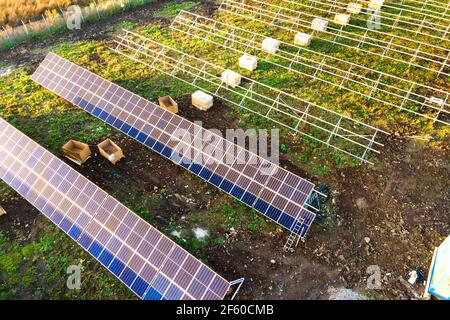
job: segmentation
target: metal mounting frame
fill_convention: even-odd
[[[389,134],[386,132],[343,115],[259,82],[243,77],[244,84],[233,89],[222,82],[220,75],[225,69],[174,48],[124,29],[125,35],[119,37],[120,41],[115,41],[116,45],[114,51],[135,61],[155,69],[165,74],[189,84],[224,100],[236,106],[298,133],[315,141],[326,145],[366,163],[374,164],[367,159],[368,153],[381,153],[373,146],[384,146],[376,140],[378,134]],[[141,45],[145,40],[145,46]]]
[[[257,0],[252,0],[252,2],[259,3],[258,7],[246,4],[244,1],[224,0],[219,8],[220,11],[227,12],[238,16],[281,28],[291,32],[295,32],[306,29],[313,33],[315,37],[327,42],[362,52],[366,54],[402,63],[406,63],[409,67],[413,67],[432,72],[438,76],[442,75],[446,76],[450,75],[447,70],[448,62],[448,53],[438,57],[442,61],[437,61],[431,58],[420,56],[421,50],[421,45],[414,50],[407,52],[392,48],[392,42],[385,43],[381,44],[367,38],[368,30],[363,34],[362,39],[355,39],[348,36],[341,25],[340,29],[328,28],[329,31],[322,32],[323,36],[317,36],[318,32],[314,32],[311,28],[310,22],[299,19],[302,14],[290,9],[281,7],[283,9],[292,12],[291,16],[283,14],[263,8],[263,6],[272,6],[271,4]],[[409,60],[397,57],[409,56]],[[277,13],[278,18],[274,21],[274,15]],[[276,10],[279,6],[272,5]],[[370,47],[376,50],[369,50]],[[393,52],[393,56],[388,54]],[[429,65],[421,65],[424,63]]]
[[[418,35],[425,36],[429,39],[448,41],[447,36],[449,35],[447,27],[435,24],[431,24],[425,21],[411,17],[406,17],[402,16],[403,10],[402,8],[396,15],[382,10],[378,10],[377,14],[380,18],[379,25],[383,27],[387,27],[393,30],[398,30],[402,32],[411,34],[410,40],[415,40],[411,38]],[[340,10],[347,11],[347,2],[336,0],[304,0],[301,4],[311,9],[315,9],[319,12],[324,12],[328,14]],[[356,15],[352,15],[352,19],[361,23],[367,22],[370,17],[373,16],[374,12],[367,9],[362,9],[360,13]],[[297,1],[296,3],[300,5]],[[352,26],[356,25],[350,24]]]
[[[372,29],[349,22],[348,26],[341,26],[337,28],[333,20],[323,15],[324,10],[326,15],[330,10],[315,8],[324,16],[320,16],[321,19],[326,19],[329,23],[326,33],[345,40],[355,40],[359,46],[363,45],[376,47],[383,50],[384,55],[389,51],[410,57],[415,60],[422,60],[428,62],[435,63],[437,60],[444,61],[449,50],[443,47],[427,42],[421,41],[406,37],[382,31],[375,28]],[[303,19],[297,18],[300,22],[309,23],[318,16],[308,12],[308,7],[312,7],[301,2],[297,2],[290,0],[281,0],[282,6],[274,5],[277,10],[277,16],[282,10],[284,13],[284,18],[301,11]],[[255,0],[251,0],[263,6],[264,2],[268,6],[273,4],[270,2]],[[361,31],[365,31],[364,35],[358,32],[353,32],[353,30]],[[348,28],[352,28],[352,32],[346,31]],[[397,42],[402,41],[402,44]],[[434,53],[439,52],[439,54]]]
[[[304,78],[311,78],[335,87],[341,88],[366,98],[413,114],[437,122],[449,125],[447,121],[439,119],[440,114],[449,114],[447,101],[450,93],[384,73],[380,72],[322,54],[317,55],[322,58],[320,62],[302,56],[301,52],[314,52],[309,49],[300,47],[281,41],[281,46],[277,53],[268,55],[260,46],[262,41],[266,36],[195,14],[183,11],[172,21],[171,28],[176,31],[226,48],[228,52],[237,52],[241,54],[255,55],[262,60],[300,75]],[[439,106],[434,106],[425,95],[420,92],[426,92],[442,99],[445,103]],[[339,68],[340,64],[346,64],[345,68]],[[424,113],[432,111],[433,116]],[[409,89],[403,89],[398,83]],[[269,59],[271,55],[277,60]],[[415,111],[425,109],[425,112]],[[360,87],[354,87],[355,83]]]

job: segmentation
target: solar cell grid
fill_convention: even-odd
[[[180,298],[186,296],[199,299],[204,297],[222,299],[230,286],[228,282],[210,270],[214,277],[214,283],[210,283],[210,278],[198,278],[198,291],[192,296],[190,287],[180,287],[178,283],[174,283],[174,277],[168,276],[161,271],[175,248],[193,261],[192,265],[182,266],[180,262],[176,266],[181,270],[194,277],[196,272],[192,266],[209,269],[170,240],[82,176],[0,118],[0,177],[17,191],[22,190],[21,195],[37,208],[118,277],[141,298],[155,298],[159,299]],[[155,289],[155,278],[170,284],[170,292],[160,292]],[[41,161],[45,161],[42,174],[35,172],[36,164],[28,160],[37,156]],[[142,250],[135,250],[139,247],[147,250],[151,248],[155,257],[158,253],[157,259],[151,260],[152,255],[145,256],[141,255]],[[124,231],[116,237],[113,230],[117,227]],[[49,181],[43,176],[44,172],[51,177]],[[113,227],[104,221],[115,221]],[[158,240],[153,245],[145,240]],[[71,191],[67,188],[61,188],[62,185],[70,186]],[[153,237],[143,239],[149,235]]]
[[[114,111],[108,112],[102,106],[105,102],[113,105],[113,110],[121,110],[116,119],[106,122],[110,124],[161,154],[167,157],[171,157],[173,149],[168,146],[169,141],[179,142],[180,138],[173,134],[172,129],[177,128],[188,129],[184,138],[190,135],[192,139],[196,134],[210,132],[198,126],[148,102],[144,103],[143,99],[87,71],[72,71],[73,64],[51,53],[46,58],[47,62],[41,65],[35,73],[33,79],[45,85],[47,78],[55,79],[47,87],[54,92],[61,92],[61,81],[64,77],[65,71],[58,75],[59,66],[64,66],[64,70],[69,70],[71,75],[65,86],[72,94],[63,97],[78,105],[100,119],[105,120],[112,115]],[[299,180],[304,182],[304,188],[293,190],[305,195],[305,201],[292,204],[297,207],[298,213],[290,217],[296,219],[303,224],[306,220],[298,214],[305,204],[306,197],[313,188],[313,184],[297,177],[278,166],[270,178],[264,178],[260,174],[258,179],[252,179],[260,169],[262,158],[256,156],[243,149],[238,147],[237,150],[248,159],[252,157],[255,163],[233,164],[232,166],[226,165],[226,173],[224,167],[218,165],[219,161],[215,163],[197,164],[202,162],[184,164],[179,158],[176,162],[204,179],[265,214],[266,208],[262,211],[260,207],[253,206],[257,202],[255,197],[261,193],[261,189],[276,187],[275,191],[285,183],[284,179],[289,176],[289,184],[296,184]],[[100,78],[108,89],[103,98],[98,91],[91,92],[77,85],[80,75],[88,80],[84,82],[95,82]],[[146,113],[149,117],[149,121],[145,125],[145,131],[141,130],[141,124],[136,128],[137,119],[129,113],[142,114],[144,104]],[[217,145],[224,151],[230,148],[230,144],[222,143],[224,139],[220,138],[214,143],[200,148],[194,144],[192,149],[201,154],[205,148]],[[291,194],[286,194],[283,198],[284,203],[279,201],[264,204],[278,211],[283,209],[288,202],[292,202]],[[225,181],[223,177],[234,169],[240,177],[235,182]],[[197,157],[193,159],[215,159],[208,154],[207,157]],[[281,224],[292,231],[293,223],[286,224]],[[113,92],[108,100],[103,99],[109,92]],[[94,97],[99,98],[101,102],[92,103]],[[174,126],[167,130],[170,122]],[[116,100],[119,96],[123,100]],[[297,195],[296,199],[303,199]],[[189,161],[193,157],[187,157]],[[302,230],[308,230],[308,226]],[[273,219],[268,213],[269,218]],[[123,105],[118,103],[122,101]]]

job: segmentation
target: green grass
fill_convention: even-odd
[[[251,231],[262,230],[266,227],[265,219],[258,213],[242,203],[233,201],[220,204],[216,207],[207,213],[201,213],[189,216],[193,223],[207,229],[216,230],[218,233],[229,230],[231,228],[246,228]]]
[[[157,213],[156,208],[166,195],[166,189],[161,189],[155,194],[150,194],[146,192],[141,190],[141,193],[137,190],[129,189],[133,187],[128,186],[123,186],[128,189],[126,192],[122,192],[122,196],[117,197],[120,202],[121,202],[142,218],[150,223],[154,222],[154,218]]]
[[[232,202],[224,202],[208,210],[197,213],[190,213],[186,215],[186,220],[189,221],[192,228],[199,227],[208,231],[210,236],[200,240],[196,238],[194,233],[191,228],[181,230],[182,237],[174,240],[191,252],[195,252],[197,256],[206,259],[202,250],[210,246],[219,246],[224,245],[226,241],[223,237],[224,234],[229,232],[232,228],[238,231],[262,232],[267,233],[274,230],[274,226],[267,223],[263,216],[240,202],[230,201]]]
[[[50,225],[34,240],[29,243],[25,235],[20,236],[18,241],[10,241],[0,233],[0,299],[12,299],[18,297],[25,297],[35,299],[61,299],[112,298],[130,298],[134,296],[116,278],[112,276],[82,249],[54,226]],[[67,277],[66,270],[71,265],[85,265],[82,269],[82,290],[69,290],[66,286]],[[91,290],[97,288],[102,290]]]
[[[177,15],[180,11],[185,10],[189,10],[193,8],[199,4],[198,2],[188,1],[182,1],[181,3],[179,2],[172,2],[164,5],[161,9],[157,10],[154,14],[155,17],[173,17]]]

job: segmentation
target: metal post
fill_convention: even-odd
[[[434,118],[433,123],[436,123],[434,122],[438,121],[438,119],[441,113],[444,109],[447,103],[447,101],[449,97],[448,93],[446,97],[446,98],[443,103],[441,107],[437,113],[435,119]]]
[[[239,291],[240,291],[240,289],[245,279],[246,278],[241,278],[236,280],[235,280],[230,283],[230,285],[233,285],[231,286],[238,284],[238,286],[236,290],[233,295],[232,294],[231,300],[235,300],[234,299]]]
[[[83,14],[83,9],[86,7],[81,8],[80,6],[80,15],[82,23],[86,22],[85,21]]]
[[[438,78],[444,70],[447,65],[448,60],[449,60],[450,55],[450,51],[447,55],[447,56],[444,62],[443,62],[438,74]]]

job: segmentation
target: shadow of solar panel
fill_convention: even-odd
[[[89,253],[118,278],[138,296],[143,299],[223,299],[231,284],[183,249],[69,166],[0,118],[0,177]],[[181,279],[190,281],[178,282],[179,273],[184,275]],[[195,283],[195,291],[190,287]]]
[[[32,79],[52,91],[155,151],[251,207],[290,231],[304,238],[316,215],[305,208],[307,200],[313,191],[314,184],[291,173],[234,144],[236,152],[230,163],[224,161],[225,157],[214,160],[206,149],[206,144],[200,147],[192,142],[194,137],[214,136],[217,141],[215,148],[223,148],[221,154],[227,155],[228,147],[233,144],[205,129],[164,109],[50,52],[33,75]],[[212,163],[206,163],[200,159],[213,159]],[[182,153],[178,148],[181,144],[189,148],[182,148]],[[246,162],[240,163],[242,155]],[[191,149],[195,151],[194,155],[189,152]]]

